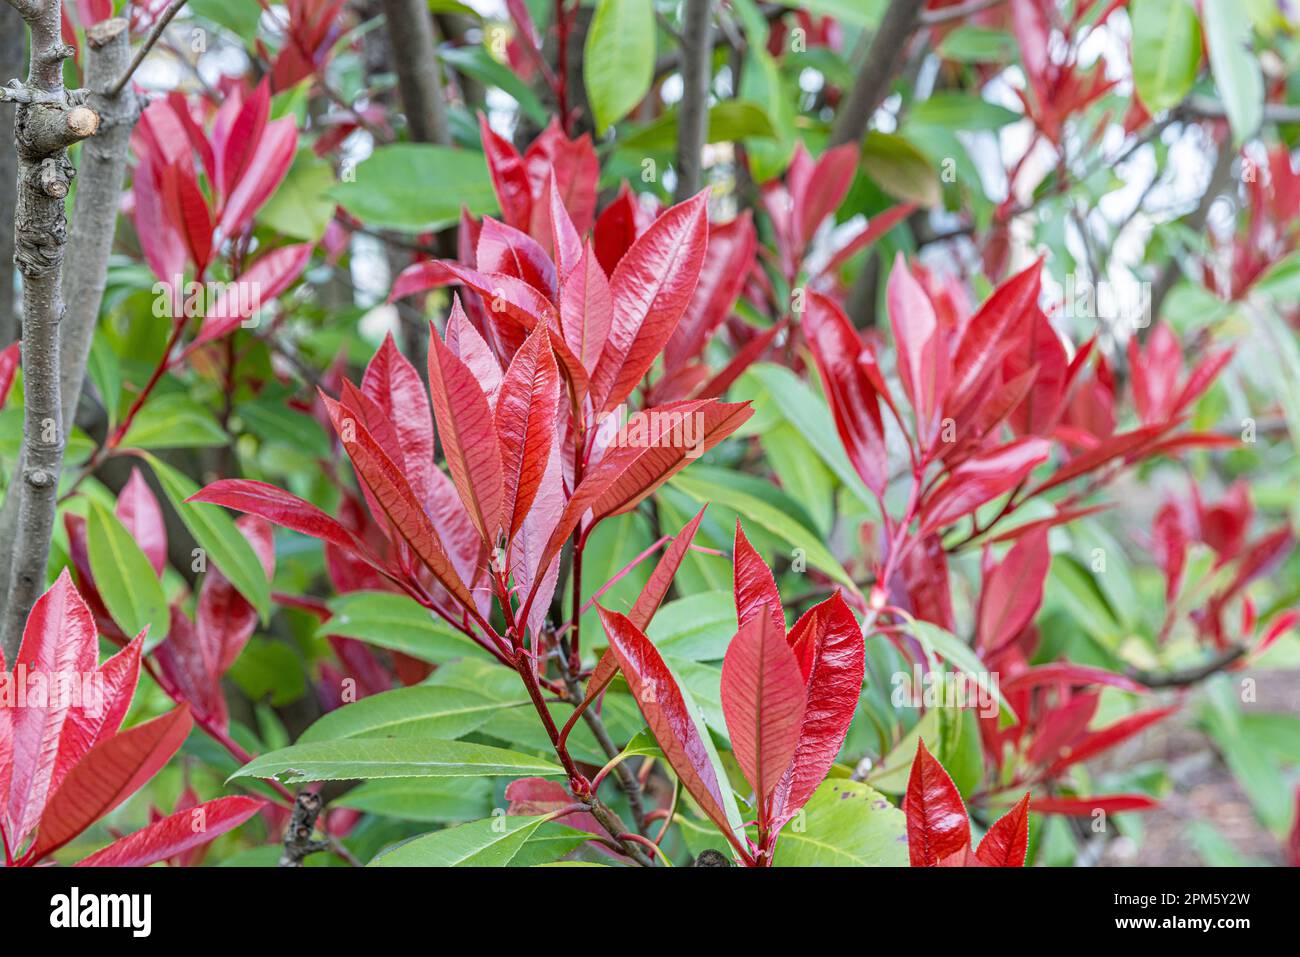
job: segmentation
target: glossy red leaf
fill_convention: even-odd
[[[1043,765],[1069,753],[1069,747],[1086,729],[1095,715],[1100,702],[1100,692],[1079,692],[1073,694],[1067,701],[1050,710],[1038,721],[1032,742],[1026,753],[1026,760],[1033,765]],[[1026,689],[1021,688],[1019,693],[1024,694]]]
[[[609,335],[591,384],[596,409],[607,412],[617,408],[643,379],[673,333],[696,288],[707,245],[708,232],[706,191],[666,211],[636,240],[615,269],[610,280],[613,311]]]
[[[532,198],[531,190],[522,159],[510,143],[491,129],[486,117],[480,113],[479,124],[482,143],[486,156],[488,168],[503,216],[506,222],[518,229],[527,230],[530,226]]]
[[[231,667],[251,636],[259,621],[258,612],[238,591],[218,566],[210,565],[201,586],[195,614],[199,641],[213,650],[212,662],[217,680]],[[275,577],[275,557],[271,526],[258,516],[244,516],[236,520],[237,526],[256,554],[268,581]]]
[[[187,155],[181,160],[167,165],[162,172],[163,198],[169,217],[186,243],[190,257],[199,271],[206,269],[212,253],[212,237],[213,225],[206,200],[200,188],[190,159]]]
[[[559,372],[550,347],[550,337],[545,326],[538,326],[515,355],[504,377],[495,409],[495,433],[499,438],[503,495],[501,509],[501,521],[508,539],[512,539],[522,524],[532,504],[547,467],[556,436],[556,421],[561,389]]]
[[[937,866],[943,859],[964,851],[970,844],[970,830],[966,809],[959,792],[948,773],[920,740],[909,779],[903,809],[906,815],[909,856],[911,867]]]
[[[700,727],[689,710],[674,677],[649,639],[624,616],[598,606],[599,613],[615,657],[639,708],[664,754],[686,789],[704,812],[725,835],[731,834],[722,789],[727,783],[720,783]]]
[[[886,484],[888,464],[878,390],[864,363],[874,364],[874,359],[843,312],[829,298],[809,292],[803,323],[804,332],[815,359],[840,437],[851,463],[868,488],[882,496]]]
[[[1027,792],[1024,797],[1006,814],[995,821],[983,838],[975,852],[978,859],[987,866],[1006,867],[1023,867],[1026,861],[1028,846],[1028,819],[1030,796]]]
[[[1176,711],[1177,707],[1140,711],[1086,735],[1069,748],[1068,753],[1056,760],[1048,769],[1048,775],[1054,777],[1072,765],[1085,761],[1123,742]]]
[[[261,799],[243,796],[227,796],[179,811],[118,840],[76,863],[78,867],[142,867],[171,858],[209,842],[244,823],[267,806],[267,802]]]
[[[499,273],[515,277],[531,286],[547,298],[554,299],[557,288],[556,267],[540,244],[524,231],[484,216],[479,234],[476,252],[476,269],[485,273]]]
[[[998,287],[970,321],[954,354],[948,413],[955,416],[960,414],[990,373],[995,369],[1008,341],[1019,333],[1022,325],[1036,305],[1040,289],[1042,264],[1041,259]]]
[[[804,806],[827,775],[846,738],[861,694],[865,669],[865,652],[862,630],[838,589],[831,598],[812,607],[791,628],[787,640],[798,662],[806,693],[805,711],[794,758],[774,797],[774,826],[781,826]]]
[[[461,499],[485,542],[492,548],[502,523],[503,485],[501,448],[497,440],[493,415],[480,384],[468,367],[447,348],[435,330],[431,329],[429,357],[429,390],[445,458]]]
[[[446,347],[467,366],[478,381],[489,401],[489,405],[494,405],[504,374],[500,363],[489,345],[469,318],[458,295],[454,295],[446,327],[445,341]]]
[[[198,336],[189,348],[193,348],[231,333],[261,308],[283,293],[300,276],[310,260],[313,249],[313,244],[303,243],[276,248],[260,257],[240,276],[222,290],[204,317]]]
[[[866,226],[843,246],[838,249],[822,269],[820,275],[828,275],[833,274],[858,252],[869,247],[914,212],[917,207],[913,202],[893,206],[871,217]]]
[[[229,717],[216,660],[218,652],[214,642],[202,640],[195,625],[177,605],[170,608],[170,624],[167,638],[154,649],[153,655],[165,684],[180,695],[200,721],[223,731],[227,729]]]
[[[1134,693],[1145,693],[1149,690],[1144,686],[1123,675],[1104,669],[1064,662],[1034,666],[1003,682],[1004,692],[1019,691],[1047,685],[1061,685],[1073,687],[1103,685]]]
[[[126,715],[137,687],[144,636],[143,632],[124,648],[101,665],[96,674],[102,685],[102,697],[96,707],[87,707],[84,702],[69,709],[61,734],[55,771],[49,786],[50,793],[55,792],[70,769],[96,744],[117,733]]]
[[[585,234],[593,225],[597,195],[599,163],[590,135],[585,133],[573,140],[566,136],[557,117],[552,117],[545,130],[528,146],[523,159],[533,198],[531,229],[533,237],[544,243],[549,240],[551,229],[549,220],[550,184],[554,181],[559,199],[569,215],[578,233]]]
[[[361,480],[370,488],[388,520],[439,582],[466,608],[475,607],[472,597],[448,557],[430,519],[401,472],[385,454],[362,424],[342,406],[322,394],[327,411]]]
[[[750,211],[746,210],[733,221],[710,226],[707,248],[697,286],[679,324],[667,343],[664,355],[665,366],[671,369],[701,355],[709,339],[731,313],[744,288],[755,265],[757,234]]]
[[[976,647],[979,652],[990,652],[1001,648],[1032,621],[1041,604],[1050,561],[1047,529],[1039,529],[1023,536],[984,582],[980,600]]]
[[[11,718],[9,733],[12,743],[6,831],[11,848],[18,845],[39,819],[50,795],[52,780],[56,777],[60,743],[72,705],[69,695],[53,695],[43,707],[6,708]],[[35,602],[25,625],[23,638],[13,665],[15,671],[47,675],[86,674],[96,670],[98,644],[95,625],[89,608],[77,592],[66,568],[52,587]]]
[[[903,256],[899,253],[889,277],[887,288],[887,304],[893,331],[899,354],[899,371],[903,386],[916,414],[918,436],[925,447],[929,445],[946,397],[949,374],[949,362],[945,332],[940,327],[929,296],[908,269]]]
[[[563,283],[560,296],[560,325],[564,340],[589,373],[594,373],[607,340],[612,316],[613,302],[608,280],[595,254],[593,246],[588,241],[573,269]]]
[[[390,333],[369,362],[362,379],[361,392],[373,401],[393,427],[402,455],[405,472],[418,499],[426,502],[433,481],[431,473],[437,469],[434,459],[435,440],[429,400],[423,383],[416,369],[397,347]]]
[[[837,209],[847,194],[858,168],[859,149],[856,143],[848,143],[827,150],[811,167],[805,181],[789,183],[798,219],[799,238],[804,246],[808,244],[823,221]],[[796,150],[803,150],[801,141]]]
[[[252,158],[240,178],[234,185],[221,214],[220,223],[222,235],[229,238],[238,234],[249,224],[256,213],[269,199],[288,173],[297,149],[298,137],[295,118],[290,116],[268,123]]]
[[[31,860],[38,861],[74,838],[96,821],[113,810],[154,776],[179,749],[189,732],[193,722],[188,708],[183,705],[166,714],[101,741],[92,748],[67,775],[42,814],[36,840],[30,855]]]
[[[1159,806],[1159,802],[1149,796],[1137,794],[1123,794],[1084,798],[1062,798],[1046,796],[1032,798],[1035,812],[1046,814],[1059,814],[1078,817],[1093,817],[1098,810],[1108,813],[1119,813],[1151,810]]]
[[[971,513],[986,503],[1018,486],[1036,466],[1047,460],[1051,447],[1047,440],[1031,437],[1014,441],[989,453],[969,459],[952,470],[949,476],[925,502],[922,525],[924,531],[938,530]]]
[[[133,468],[129,479],[119,494],[114,513],[147,557],[156,574],[161,577],[167,561],[167,536],[161,508],[138,468]]]
[[[617,196],[600,214],[595,223],[593,233],[594,246],[598,260],[607,274],[612,274],[620,261],[635,241],[640,232],[639,221],[641,215],[636,197],[624,182]]]
[[[566,207],[553,171],[551,170],[546,181],[546,191],[545,200],[549,209],[551,250],[556,270],[558,286],[562,286],[577,265],[584,246],[583,239]]]
[[[772,572],[745,536],[739,517],[735,529],[733,551],[733,585],[738,624],[743,627],[756,618],[764,617],[772,624],[772,630],[784,637],[786,628],[785,618],[782,604]]]
[[[1131,455],[1146,446],[1168,429],[1164,424],[1145,427],[1109,437],[1094,447],[1073,457],[1027,494],[1026,498],[1038,495],[1087,473],[1117,458]]]
[[[721,678],[721,703],[734,755],[757,798],[760,820],[770,821],[770,796],[785,774],[794,756],[804,715],[806,691],[796,658],[785,639],[783,622],[779,629],[766,615],[759,615],[744,622],[729,644],[723,663]]]
[[[270,86],[264,79],[249,97],[243,101],[226,134],[220,150],[216,155],[216,182],[221,195],[228,198],[251,165],[266,128],[270,110]]]

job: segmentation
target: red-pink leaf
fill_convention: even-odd
[[[131,476],[119,495],[115,510],[116,516],[143,551],[157,575],[161,577],[167,561],[167,537],[161,508],[138,468],[133,468]]]
[[[734,754],[757,798],[760,820],[769,823],[771,807],[769,797],[784,776],[794,756],[804,715],[806,692],[796,658],[785,639],[783,621],[779,630],[766,615],[759,615],[743,622],[730,643],[723,662],[721,678],[721,702]]]
[[[171,858],[206,843],[244,823],[268,805],[263,799],[241,796],[230,796],[216,799],[175,813],[116,841],[75,864],[80,867],[142,867]]]
[[[479,118],[480,132],[489,171],[503,216],[508,224],[526,231],[530,226],[532,195],[530,186],[521,157],[510,143],[490,129],[486,116],[480,113]]]
[[[546,181],[546,199],[550,213],[550,233],[552,253],[556,268],[558,285],[563,286],[569,275],[577,266],[583,250],[583,241],[563,201],[553,170]]]
[[[837,209],[847,194],[858,166],[858,147],[856,143],[848,143],[827,150],[811,167],[805,181],[791,181],[789,185],[798,219],[800,241],[805,246],[810,242],[821,223]],[[803,150],[801,141],[796,150]]]
[[[1047,529],[1040,529],[1024,536],[1009,552],[984,583],[980,601],[976,649],[982,653],[1000,649],[1032,621],[1041,603],[1050,560]]]
[[[1150,810],[1159,806],[1159,802],[1149,796],[1137,794],[1123,794],[1084,798],[1062,798],[1046,796],[1032,798],[1035,812],[1046,814],[1059,814],[1078,817],[1093,817],[1098,810],[1108,813],[1136,812]]]
[[[495,432],[500,442],[500,466],[503,482],[501,521],[508,539],[513,539],[531,507],[546,469],[556,437],[556,421],[561,388],[559,372],[551,350],[549,334],[545,326],[538,326],[515,355],[505,375],[495,408]]]
[[[641,231],[638,226],[641,214],[636,197],[624,183],[618,195],[601,213],[595,222],[593,234],[594,246],[598,260],[607,274],[612,274]]]
[[[845,740],[861,694],[865,668],[865,650],[861,629],[838,589],[831,598],[812,607],[791,627],[787,640],[795,655],[806,690],[806,709],[794,758],[774,797],[774,826],[781,826],[804,806],[827,775]]]
[[[684,786],[705,813],[725,835],[731,836],[731,826],[726,815],[722,787],[709,754],[702,730],[689,710],[674,677],[649,639],[624,616],[597,606],[614,655],[638,706],[666,757]]]
[[[1006,693],[1047,685],[1061,685],[1075,687],[1094,685],[1105,685],[1133,693],[1146,693],[1149,689],[1127,677],[1105,669],[1079,665],[1069,662],[1061,662],[1030,667],[1004,682],[1003,688]]]
[[[225,731],[228,726],[228,711],[217,668],[215,644],[201,640],[196,626],[176,604],[170,608],[170,625],[167,637],[153,652],[163,680],[182,696],[194,714],[205,724]]]
[[[476,267],[479,272],[504,274],[520,279],[549,299],[554,299],[557,286],[556,268],[541,245],[525,232],[491,218],[484,217],[479,235],[476,253]]]
[[[1087,734],[1048,768],[1048,776],[1055,777],[1067,768],[1097,755],[1119,744],[1176,711],[1177,707],[1141,711]]]
[[[739,517],[735,531],[733,551],[733,571],[734,593],[738,624],[743,628],[756,618],[763,617],[771,623],[773,631],[784,637],[786,626],[782,603],[771,571],[744,534]]]
[[[20,342],[16,341],[0,350],[0,409],[4,408],[20,362]]]
[[[418,499],[426,502],[433,482],[431,472],[437,469],[434,459],[435,440],[429,400],[423,383],[416,369],[402,354],[389,333],[368,364],[362,379],[361,392],[373,401],[392,424],[402,454],[405,472]]]
[[[866,364],[874,365],[875,360],[839,307],[821,294],[809,293],[803,327],[814,356],[841,440],[853,466],[868,488],[882,496],[887,480],[887,457],[878,391]]]
[[[213,225],[207,203],[199,187],[190,157],[186,155],[182,160],[170,164],[163,169],[164,202],[170,218],[185,241],[192,261],[200,272],[206,269],[212,252],[212,237]]]
[[[940,328],[930,299],[921,285],[910,272],[900,251],[891,272],[887,287],[887,303],[892,327],[899,354],[899,371],[903,386],[916,414],[918,436],[924,446],[928,446],[946,396],[949,374],[949,361],[944,330]]]
[[[564,340],[589,373],[594,373],[608,337],[613,307],[612,298],[608,280],[589,241],[583,249],[577,263],[564,282],[560,296],[560,324]]]
[[[1030,796],[1027,792],[1024,797],[1006,814],[1000,818],[990,827],[975,852],[980,861],[988,866],[1007,867],[1023,867],[1026,861],[1028,846],[1028,817]]]
[[[223,289],[204,317],[200,331],[190,349],[228,334],[281,294],[300,276],[310,259],[313,248],[311,242],[280,247],[267,253],[254,262],[241,276]]]
[[[226,134],[220,150],[216,155],[216,180],[221,196],[229,197],[251,164],[267,125],[270,108],[270,91],[268,82],[264,79],[256,88],[251,96],[244,100]]]
[[[49,798],[52,780],[56,777],[60,742],[72,706],[69,694],[51,695],[45,706],[5,707],[11,717],[12,762],[5,832],[12,848],[17,846],[39,819]],[[96,629],[91,612],[74,587],[66,568],[52,587],[35,602],[27,620],[21,644],[14,663],[14,672],[51,676],[67,674],[87,674],[95,670],[97,659]]]
[[[1047,440],[1031,437],[1014,441],[987,454],[971,458],[952,470],[949,476],[926,501],[923,523],[923,531],[938,530],[974,511],[984,504],[1018,486],[1036,466],[1047,459],[1051,446]]]
[[[106,739],[95,745],[68,774],[42,814],[35,844],[29,854],[31,861],[38,861],[67,843],[96,821],[114,809],[155,775],[179,749],[189,732],[193,722],[188,708],[182,705],[167,714]]]
[[[1165,431],[1169,427],[1162,424],[1148,426],[1107,438],[1096,446],[1073,457],[1060,468],[1055,470],[1049,478],[1026,494],[1025,498],[1036,496],[1087,473],[1116,458],[1130,455],[1145,447]]]
[[[906,815],[909,856],[912,867],[936,866],[944,859],[969,847],[970,831],[966,809],[959,792],[948,773],[920,740],[910,775],[903,808]]]
[[[435,330],[431,329],[428,367],[430,395],[445,457],[460,496],[485,543],[493,547],[502,522],[503,490],[502,460],[492,412],[481,386],[467,366],[447,348]]]
[[[871,246],[881,237],[907,218],[917,207],[912,202],[893,206],[873,216],[862,230],[835,253],[821,271],[822,276],[833,274],[858,252]]]
[[[266,203],[287,174],[297,149],[298,134],[293,116],[268,123],[255,153],[239,181],[235,185],[221,214],[220,225],[223,237],[232,237],[241,232],[251,221],[256,212]]]
[[[212,649],[215,676],[218,680],[234,663],[255,629],[259,619],[257,610],[245,599],[217,566],[211,564],[204,578],[196,608],[196,624],[200,642]],[[275,559],[271,528],[266,521],[256,516],[243,516],[235,523],[254,551],[268,580],[274,579]]]
[[[955,416],[960,414],[990,373],[994,370],[1006,344],[1017,332],[1023,321],[1036,304],[1040,289],[1042,260],[1038,259],[1030,266],[998,287],[970,321],[954,356],[948,413]]]
[[[757,247],[757,234],[750,211],[746,210],[742,215],[727,223],[710,226],[707,249],[696,288],[677,328],[669,339],[664,356],[665,367],[672,369],[700,355],[709,339],[730,314],[742,292],[754,266]]]
[[[98,701],[98,707],[88,707],[84,701],[70,708],[61,735],[55,773],[50,783],[50,792],[55,792],[70,769],[97,743],[117,733],[128,710],[137,685],[144,639],[144,632],[99,667],[97,677],[102,683],[102,700]]]
[[[598,411],[611,411],[621,404],[646,375],[671,336],[694,293],[707,246],[707,190],[663,213],[636,241],[616,267],[610,281],[613,312],[609,335],[592,382],[592,392]]]
[[[550,183],[554,181],[558,191],[558,197],[570,216],[578,233],[584,234],[591,229],[594,220],[599,172],[599,162],[589,134],[584,134],[573,140],[567,138],[557,117],[552,117],[546,129],[529,146],[524,157],[524,164],[534,202],[532,207],[531,226],[532,235],[540,242],[548,242],[551,229],[548,212]]]

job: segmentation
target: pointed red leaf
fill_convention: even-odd
[[[298,137],[295,118],[290,116],[268,123],[255,152],[240,178],[234,185],[221,215],[220,226],[223,236],[230,237],[237,235],[247,226],[260,208],[267,202],[288,173],[297,149]]]
[[[1049,777],[1055,777],[1070,766],[1089,759],[1123,742],[1176,711],[1178,707],[1172,707],[1137,712],[1096,731],[1088,733],[1049,767],[1047,773]]]
[[[916,414],[918,434],[923,444],[927,446],[946,397],[949,373],[949,361],[944,330],[940,328],[931,302],[924,289],[910,272],[900,251],[888,280],[887,301],[891,324],[899,354],[899,371],[903,386]]]
[[[94,707],[87,707],[85,702],[70,709],[63,727],[55,771],[50,783],[50,793],[55,792],[68,772],[97,743],[117,733],[128,710],[137,685],[144,639],[143,632],[124,648],[100,666],[96,675],[102,682],[102,697]]]
[[[161,577],[167,561],[167,535],[160,506],[138,468],[133,468],[130,478],[119,494],[115,510],[116,516],[131,535],[149,560],[156,574]]]
[[[743,623],[729,644],[723,664],[721,678],[721,702],[734,754],[742,770],[755,792],[761,821],[770,821],[770,796],[785,774],[794,756],[804,715],[806,694],[798,663],[785,639],[783,623],[779,631],[767,616],[759,615]]]
[[[969,459],[952,470],[946,479],[925,502],[922,525],[924,531],[934,531],[949,525],[988,502],[1018,486],[1035,467],[1047,459],[1052,445],[1047,441],[1033,436],[1011,442],[989,453]]]
[[[491,129],[485,116],[480,113],[479,120],[481,138],[493,184],[505,221],[518,229],[525,230],[529,228],[531,213],[531,190],[521,157],[511,144]]]
[[[193,722],[188,708],[182,705],[167,714],[106,739],[94,746],[68,774],[57,792],[52,797],[41,818],[36,841],[30,855],[31,860],[38,861],[74,838],[96,821],[110,812],[153,777],[179,749],[189,732]]]
[[[493,548],[502,522],[503,486],[501,451],[491,410],[481,386],[467,366],[447,348],[435,330],[431,330],[429,357],[429,390],[446,461],[462,501],[486,543]]]
[[[214,651],[215,678],[219,679],[233,664],[256,628],[259,618],[257,610],[241,595],[219,567],[211,564],[201,586],[195,614],[195,619],[200,641]],[[275,557],[271,526],[258,516],[243,516],[235,523],[258,557],[267,579],[272,581],[275,571]]]
[[[615,199],[601,212],[594,225],[593,238],[597,258],[607,275],[612,274],[619,263],[635,241],[639,233],[638,224],[640,213],[637,198],[624,183]]]
[[[508,539],[512,539],[522,524],[532,504],[547,466],[555,439],[558,404],[560,396],[560,377],[550,346],[550,337],[545,326],[538,326],[515,355],[504,377],[495,409],[495,434],[499,437],[503,491],[501,521]]]
[[[174,857],[186,851],[204,844],[244,823],[268,805],[263,799],[241,796],[230,796],[216,799],[175,813],[116,841],[75,864],[80,867],[141,867]]]
[[[1119,813],[1151,810],[1159,806],[1159,802],[1149,796],[1137,794],[1122,794],[1084,798],[1062,798],[1046,796],[1032,798],[1035,812],[1046,814],[1058,814],[1077,817],[1093,817],[1098,810],[1108,813]]]
[[[1040,289],[1042,264],[1041,259],[998,287],[970,321],[954,356],[948,414],[959,415],[988,375],[995,369],[1003,348],[1036,305]]]
[[[223,287],[216,301],[206,313],[199,333],[189,349],[229,334],[286,290],[302,273],[311,257],[313,246],[310,242],[277,248],[260,257],[240,276],[230,284]]]
[[[434,430],[428,396],[418,372],[397,347],[390,333],[371,359],[362,378],[361,392],[374,401],[393,426],[403,459],[404,469],[419,500],[426,501],[432,482],[431,472],[437,469],[434,459]]]
[[[709,339],[731,313],[745,286],[754,267],[757,247],[757,234],[750,211],[746,210],[742,215],[727,223],[711,226],[698,284],[677,328],[669,339],[664,355],[665,366],[672,369],[701,354]]]
[[[1027,792],[1024,797],[1006,814],[998,819],[988,830],[975,852],[980,861],[988,866],[1007,867],[1023,867],[1026,861],[1028,846],[1028,817],[1030,796]]]
[[[910,775],[903,808],[906,814],[909,856],[912,867],[936,866],[945,858],[962,851],[970,846],[970,831],[966,808],[957,789],[948,773],[920,740]]]
[[[611,411],[622,403],[647,373],[673,333],[694,292],[706,250],[708,234],[706,191],[666,211],[640,236],[617,265],[610,280],[613,314],[608,338],[592,383],[592,392],[598,411]]]
[[[726,782],[720,784],[700,727],[689,710],[674,677],[649,639],[624,616],[597,606],[613,652],[638,706],[666,757],[684,786],[705,813],[725,835],[731,834],[722,789]]]
[[[579,260],[563,284],[560,296],[560,324],[564,340],[589,373],[594,373],[608,337],[613,306],[609,283],[590,242],[583,248]]]
[[[485,216],[479,234],[476,252],[476,269],[484,273],[500,273],[520,279],[549,299],[554,299],[557,286],[556,268],[541,245],[524,231]]]
[[[1024,536],[1008,553],[985,582],[981,594],[976,646],[977,651],[984,652],[1000,649],[1032,621],[1041,604],[1050,560],[1047,529],[1040,529]]]
[[[216,158],[216,178],[220,194],[224,197],[230,196],[251,165],[267,125],[270,109],[270,89],[267,81],[263,80],[243,103],[230,126]]]
[[[738,517],[735,531],[733,551],[733,571],[734,593],[738,624],[743,627],[756,618],[765,617],[771,624],[774,631],[784,637],[786,628],[784,612],[772,572],[748,540]]]

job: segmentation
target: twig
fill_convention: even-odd
[[[1125,668],[1125,674],[1133,680],[1150,688],[1178,688],[1197,684],[1212,675],[1227,668],[1246,655],[1248,649],[1243,646],[1235,646],[1224,651],[1202,665],[1166,672],[1151,672],[1136,668]]]
[[[174,0],[171,4],[165,9],[126,69],[121,75],[105,92],[108,97],[115,98],[120,94],[152,48],[157,42],[171,21],[188,0]]]

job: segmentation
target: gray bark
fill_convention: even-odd
[[[676,164],[677,182],[674,200],[681,202],[696,194],[702,186],[702,153],[708,129],[709,97],[713,46],[711,0],[685,0],[682,33],[682,61],[683,96],[678,112],[678,144]]]
[[[61,334],[61,405],[64,422],[73,423],[85,375],[87,361],[106,284],[108,260],[114,235],[119,201],[124,182],[131,134],[140,110],[129,84],[115,95],[105,93],[124,75],[130,60],[129,28],[126,19],[113,18],[87,29],[86,80],[91,93],[87,103],[102,118],[99,133],[81,147],[79,178],[69,243],[71,266],[63,275],[63,292],[67,307]]]
[[[828,143],[830,148],[851,142],[859,143],[866,134],[870,118],[885,96],[903,61],[909,39],[917,27],[924,0],[892,0],[872,41],[849,94],[840,106]]]
[[[448,145],[451,141],[441,86],[433,22],[427,3],[422,0],[383,0],[388,36],[393,53],[394,67],[397,74],[400,94],[411,137],[416,142]]]
[[[96,133],[99,117],[63,87],[62,63],[73,51],[60,38],[60,0],[9,0],[27,23],[31,38],[31,62],[26,85],[14,82],[4,89],[3,98],[17,102],[15,140],[18,156],[18,195],[15,214],[15,260],[23,279],[22,365],[23,369],[25,413],[20,469],[11,482],[8,496],[19,495],[17,533],[5,542],[12,548],[5,603],[0,614],[0,644],[11,661],[31,607],[43,590],[65,444],[59,378],[59,329],[64,310],[61,291],[63,258],[67,239],[65,200],[75,171],[67,156],[67,147]]]
[[[0,225],[13,222],[16,204],[17,155],[12,146],[14,139],[14,105],[0,102]],[[19,338],[19,321],[15,300],[14,239],[12,231],[6,227],[0,229],[0,349]],[[15,9],[4,3],[0,3],[0,81],[23,75],[26,57],[26,39],[22,20]]]

